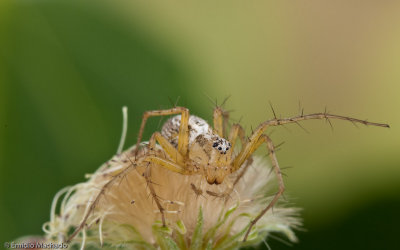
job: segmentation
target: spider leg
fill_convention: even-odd
[[[157,142],[168,155],[172,161],[163,158],[158,156],[152,155],[145,157],[143,161],[150,163],[144,174],[147,183],[151,194],[156,203],[157,206],[161,214],[163,226],[167,225],[166,224],[165,215],[165,210],[160,201],[160,199],[155,190],[153,184],[151,180],[151,163],[157,164],[157,165],[167,169],[181,174],[185,174],[186,172],[184,165],[184,158],[174,146],[164,137],[159,132],[155,132],[151,137],[149,141],[149,145],[148,146],[149,150],[154,150]]]
[[[168,160],[169,159],[164,159],[160,157],[151,155],[146,157],[142,160],[145,162],[148,162],[156,164],[162,167],[171,171],[185,175],[190,174],[190,171],[186,170],[186,168],[178,164]]]
[[[325,119],[329,121],[329,119],[336,119],[349,121],[355,123],[360,123],[365,125],[369,125],[389,128],[389,126],[390,125],[381,123],[369,122],[367,120],[363,120],[350,117],[343,116],[331,114],[325,112],[323,113],[317,113],[305,115],[295,116],[296,117],[277,119],[277,118],[266,121],[260,124],[260,126],[256,129],[262,128],[266,129],[267,126],[275,126],[282,125],[290,123],[296,123],[300,121],[314,119]]]
[[[221,137],[224,137],[224,139],[226,135],[225,135],[227,128],[229,117],[229,112],[223,110],[221,106],[218,106],[214,108],[213,115],[213,126],[216,133],[217,134]]]
[[[183,157],[175,147],[164,137],[159,132],[155,132],[152,136],[149,141],[149,145],[148,146],[150,150],[154,150],[157,141],[159,144],[172,160],[177,163],[181,165],[184,165],[184,159]]]
[[[243,170],[238,175],[235,180],[233,184],[233,188],[235,186],[244,175],[250,166],[253,162],[253,158],[250,156],[247,160],[247,161],[244,167],[243,166]]]
[[[244,147],[246,143],[245,132],[243,128],[240,124],[234,124],[231,129],[229,137],[229,141],[230,141],[232,145],[232,149],[235,146],[238,135],[241,141],[242,148]],[[251,156],[248,156],[246,164],[242,171],[236,178],[233,184],[233,187],[238,183],[240,179],[244,174],[247,170],[250,165],[252,164],[253,160]],[[231,192],[233,189],[232,187],[232,189]]]
[[[166,224],[165,217],[165,210],[161,204],[159,197],[157,195],[152,182],[151,179],[151,168],[152,164],[156,164],[156,165],[177,173],[184,174],[188,174],[188,171],[183,167],[178,164],[162,158],[157,156],[152,156],[152,155],[144,158],[143,162],[148,162],[149,164],[144,174],[144,176],[148,185],[151,194],[156,203],[157,206],[161,214],[163,226],[167,225]]]
[[[66,242],[68,243],[69,242],[85,227],[87,220],[92,212],[93,212],[100,200],[109,188],[120,178],[121,178],[126,175],[131,171],[136,168],[137,164],[133,162],[131,162],[131,164],[122,171],[119,172],[115,175],[105,184],[103,186],[97,195],[87,211],[79,225],[75,230],[68,238]]]
[[[164,212],[165,210],[162,205],[161,206],[160,200],[155,191],[153,184],[151,180],[151,164],[149,164],[149,165],[144,173],[144,176],[145,178],[151,194],[156,203],[157,206],[161,214],[162,222],[163,226],[167,225],[166,224],[165,220],[165,216]]]
[[[228,139],[232,146],[231,147],[233,150],[235,145],[237,137],[239,136],[243,148],[246,142],[245,136],[245,132],[242,126],[238,124],[233,124],[229,135]]]
[[[223,137],[223,111],[221,107],[218,106],[214,109],[213,114],[213,126],[216,133],[217,134],[221,137]]]
[[[263,134],[259,139],[256,144],[257,148],[258,147],[263,143],[265,142],[269,151],[269,155],[272,163],[273,168],[276,174],[277,180],[278,178],[279,187],[278,191],[274,196],[270,203],[251,221],[248,229],[243,240],[244,241],[246,241],[249,234],[252,228],[257,222],[269,209],[273,207],[278,200],[280,196],[281,196],[285,189],[285,188],[281,172],[276,156],[275,152],[275,148],[272,141],[268,136]]]
[[[183,167],[178,164],[156,156],[148,156],[143,159],[141,159],[137,162],[130,162],[130,165],[123,170],[115,172],[115,174],[101,189],[88,209],[82,220],[79,225],[72,234],[68,237],[67,242],[70,242],[85,226],[87,220],[96,207],[101,198],[105,195],[106,191],[119,179],[125,176],[139,165],[144,162],[154,163],[171,171],[183,174],[187,174],[187,172],[184,167]],[[144,176],[149,186],[151,194],[155,200],[158,207],[162,215],[163,225],[165,225],[164,210],[160,204],[159,199],[154,190],[153,184],[150,179],[151,175],[150,170],[145,170],[150,172],[144,172]],[[130,158],[127,159],[130,161]]]
[[[178,150],[182,156],[186,156],[188,147],[189,133],[188,125],[189,117],[189,109],[182,107],[176,107],[164,110],[160,110],[146,111],[143,116],[140,128],[136,145],[137,145],[136,152],[137,154],[147,120],[149,117],[160,116],[164,116],[176,114],[181,114],[181,118],[178,141]]]
[[[267,145],[270,152],[270,157],[279,182],[279,190],[265,209],[252,221],[251,220],[250,226],[245,236],[244,240],[245,242],[251,229],[262,216],[273,206],[284,191],[284,186],[282,177],[281,173],[276,157],[275,153],[275,149],[271,140],[269,137],[263,134],[269,126],[275,126],[282,125],[290,123],[297,123],[300,121],[312,119],[337,119],[349,121],[355,123],[361,123],[365,125],[370,125],[382,127],[389,127],[389,125],[387,124],[376,123],[349,117],[342,116],[325,113],[313,113],[315,114],[302,115],[290,118],[285,118],[279,119],[275,118],[271,120],[266,121],[260,124],[249,138],[249,142],[243,147],[240,153],[236,156],[231,165],[233,172],[239,169],[242,165],[254,152],[262,143],[266,142]]]
[[[349,117],[336,115],[325,113],[316,113],[312,114],[305,115],[301,114],[301,115],[289,118],[283,118],[279,119],[275,118],[264,122],[259,125],[250,137],[248,143],[242,148],[241,152],[237,155],[233,161],[233,165],[232,172],[233,172],[240,168],[247,158],[254,152],[257,147],[257,142],[262,135],[269,126],[277,126],[292,123],[297,123],[300,121],[314,119],[336,119],[349,121],[353,123],[360,123],[365,125],[369,125],[389,128],[389,124],[376,123]]]

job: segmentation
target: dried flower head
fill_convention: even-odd
[[[253,157],[248,159],[243,169],[226,176],[225,181],[218,185],[209,184],[202,175],[184,175],[153,164],[151,170],[151,178],[149,182],[148,164],[136,164],[136,160],[148,154],[165,155],[163,148],[157,144],[154,148],[134,146],[121,153],[126,131],[126,122],[118,153],[104,164],[95,173],[87,175],[88,181],[60,190],[55,196],[52,204],[50,221],[43,226],[48,241],[64,242],[71,238],[70,246],[74,245],[109,248],[120,247],[130,249],[233,249],[243,246],[259,244],[273,232],[283,233],[292,243],[297,240],[293,231],[301,226],[297,208],[289,207],[287,203],[281,201],[276,204],[273,210],[268,210],[251,230],[245,243],[243,240],[252,220],[274,198],[267,195],[273,191],[276,184],[271,166],[261,157]],[[162,219],[160,205],[166,218]],[[58,204],[62,196],[62,202]]]
[[[270,198],[266,195],[270,189],[273,178],[270,167],[262,158],[256,157],[229,197],[224,198],[207,195],[201,190],[208,190],[208,192],[221,193],[228,187],[224,185],[209,185],[201,176],[195,175],[186,176],[161,168],[154,168],[152,172],[152,179],[154,186],[166,209],[167,227],[162,227],[160,219],[160,213],[151,196],[144,175],[145,167],[133,167],[127,157],[133,157],[134,147],[125,152],[115,156],[89,177],[87,182],[63,189],[55,196],[52,207],[51,220],[43,226],[49,241],[65,241],[73,229],[79,225],[93,203],[95,208],[88,218],[84,230],[70,243],[78,243],[84,245],[103,246],[123,246],[127,248],[156,248],[169,249],[173,247],[199,249],[210,247],[214,249],[238,248],[243,245],[257,244],[272,232],[280,232],[286,235],[290,241],[297,241],[292,229],[298,228],[301,224],[297,215],[299,209],[279,205],[267,212],[256,226],[244,244],[242,240],[251,219],[263,208]],[[126,171],[105,189],[104,187],[116,173],[120,173]],[[64,198],[61,203],[59,212],[56,216],[55,208],[59,198],[64,194]],[[97,202],[95,199],[99,192],[105,192]],[[234,175],[228,178],[236,179]]]

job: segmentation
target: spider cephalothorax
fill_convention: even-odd
[[[231,168],[232,144],[224,138],[218,135],[206,121],[196,116],[190,115],[188,122],[189,134],[188,149],[187,169],[204,175],[209,184],[218,184],[222,183],[226,175],[230,173]],[[178,135],[181,122],[181,115],[170,118],[163,126],[160,134],[165,137],[176,149],[178,145]]]

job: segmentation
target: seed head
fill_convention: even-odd
[[[238,174],[233,174],[220,185],[209,185],[200,174],[187,176],[167,170],[157,165],[152,165],[151,176],[152,183],[165,211],[167,224],[164,228],[160,220],[161,215],[151,195],[143,174],[148,166],[135,166],[135,146],[121,154],[115,155],[111,160],[104,164],[94,173],[87,176],[87,181],[61,190],[54,198],[50,221],[43,226],[49,241],[65,241],[86,215],[90,213],[86,221],[86,225],[70,244],[89,245],[93,247],[118,246],[126,248],[160,249],[185,248],[202,249],[208,247],[215,249],[230,248],[237,248],[241,246],[258,244],[272,232],[281,232],[291,241],[297,241],[292,230],[301,226],[297,208],[286,207],[282,202],[266,213],[257,224],[246,242],[242,242],[245,233],[250,221],[263,209],[270,199],[266,194],[273,188],[274,177],[268,164],[260,157],[256,157],[240,180],[232,189],[225,183],[233,183]],[[57,214],[55,210],[59,198],[64,195]],[[227,190],[232,190],[229,194]]]

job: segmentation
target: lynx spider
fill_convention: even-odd
[[[233,124],[228,135],[228,140],[224,138],[227,133],[226,127],[229,115],[218,105],[213,112],[213,128],[204,120],[196,116],[189,114],[189,109],[182,107],[174,107],[170,109],[146,111],[143,116],[137,140],[134,160],[130,159],[133,167],[143,164],[148,164],[147,169],[143,175],[146,180],[151,194],[161,214],[163,226],[166,226],[165,211],[154,189],[151,179],[151,164],[155,164],[171,171],[185,175],[202,175],[210,185],[220,185],[226,176],[239,170],[244,169],[236,178],[235,183],[228,185],[228,189],[223,195],[207,191],[207,194],[218,197],[226,197],[233,190],[233,186],[237,183],[252,161],[252,155],[262,144],[266,144],[270,159],[279,184],[278,191],[266,206],[250,223],[243,240],[246,241],[251,229],[266,212],[271,209],[285,190],[285,186],[275,152],[276,148],[270,138],[265,134],[267,127],[295,123],[305,120],[314,119],[335,119],[345,120],[355,123],[389,128],[389,124],[376,123],[344,116],[336,115],[325,112],[304,115],[302,111],[300,115],[289,118],[277,118],[274,111],[274,118],[263,122],[246,139],[244,130],[240,124]],[[141,142],[147,119],[156,116],[168,116],[176,114],[163,125],[162,131],[153,133],[147,146],[147,153],[139,154],[140,150],[138,146]],[[85,227],[89,215],[95,208],[97,202],[107,189],[116,179],[126,174],[129,169],[127,168],[116,175],[103,187],[89,208],[80,224],[69,238],[68,242]],[[233,150],[238,139],[242,142],[239,154],[232,156]],[[198,195],[204,195],[202,190],[191,183],[192,190]],[[165,154],[154,154],[156,143],[161,147]]]

